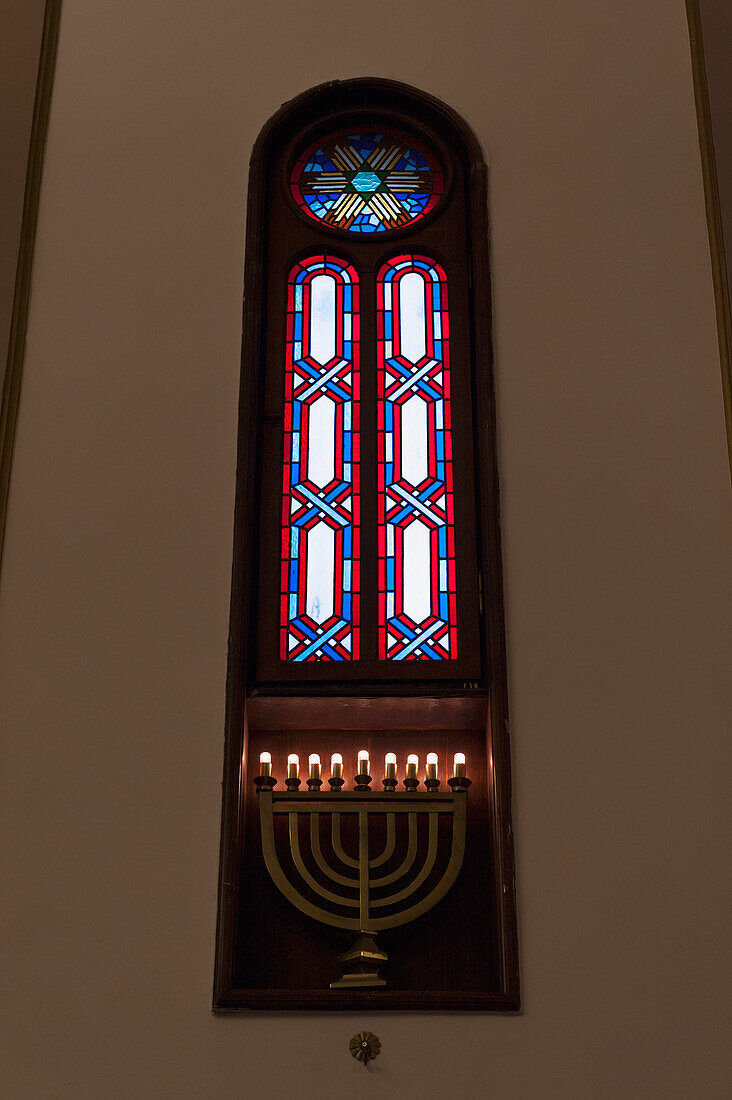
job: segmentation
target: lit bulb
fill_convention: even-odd
[[[459,752],[454,754],[454,778],[462,778],[466,777],[466,758],[464,753]]]
[[[358,751],[358,775],[368,775],[370,766],[369,755],[368,750],[363,749]]]
[[[341,753],[335,753],[331,755],[331,777],[335,779],[342,779],[343,775],[343,761]]]
[[[266,751],[262,751],[259,758],[260,764],[260,776],[271,776],[271,753]]]
[[[397,759],[395,753],[391,752],[386,754],[385,758],[385,762],[387,765],[391,764],[396,765]]]
[[[289,754],[287,763],[288,767],[288,779],[297,779],[299,775],[299,758],[297,754]]]
[[[437,778],[438,755],[433,752],[427,754],[426,763],[427,761],[427,778],[431,780],[436,780]]]
[[[396,780],[396,754],[392,752],[386,754],[385,759],[385,779],[392,780]]]
[[[320,780],[321,776],[321,763],[319,754],[310,754],[309,759],[309,778],[312,780]]]
[[[417,780],[417,770],[419,761],[417,754],[410,754],[407,758],[406,778],[409,780]]]

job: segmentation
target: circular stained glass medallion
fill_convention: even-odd
[[[368,235],[402,228],[416,222],[427,214],[441,198],[444,187],[443,172],[435,156],[418,139],[390,130],[361,128],[332,134],[311,145],[296,161],[290,177],[291,192],[302,213],[327,227],[353,234]]]

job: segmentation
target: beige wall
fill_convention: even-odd
[[[2,823],[6,1005],[4,1089],[12,1098],[405,1097],[721,1097],[729,1088],[729,771],[729,568],[732,540],[714,312],[683,0],[469,0],[356,6],[321,0],[315,27],[299,2],[65,0],[52,109],[0,605],[1,723],[8,752]],[[497,370],[524,1011],[521,1016],[210,1016],[247,159],[258,129],[283,100],[322,80],[368,74],[403,79],[443,97],[474,125],[490,165]],[[364,1026],[380,1034],[384,1052],[368,1075],[347,1055],[348,1038]]]

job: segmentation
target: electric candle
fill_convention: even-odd
[[[288,768],[287,777],[289,779],[297,779],[299,776],[299,758],[297,754],[289,754],[287,764]]]
[[[456,753],[454,756],[454,778],[462,778],[466,777],[466,758],[464,753]]]
[[[259,761],[260,763],[260,769],[259,774],[262,776],[271,776],[271,753],[264,751],[260,753]]]
[[[310,754],[309,759],[309,775],[310,779],[320,780],[321,776],[321,765],[320,756],[317,754]]]
[[[341,753],[334,753],[331,757],[331,777],[335,779],[342,779],[343,775],[343,761]]]
[[[358,751],[358,775],[370,775],[370,764],[368,750],[363,749]]]
[[[418,756],[415,754],[409,754],[407,759],[406,778],[412,780],[417,780]]]
[[[387,753],[385,757],[385,779],[396,779],[396,753]]]
[[[438,757],[436,753],[432,752],[427,754],[427,778],[431,780],[437,780],[437,773]]]

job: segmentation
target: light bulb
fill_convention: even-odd
[[[466,758],[464,753],[460,752],[454,754],[454,778],[466,778]]]

